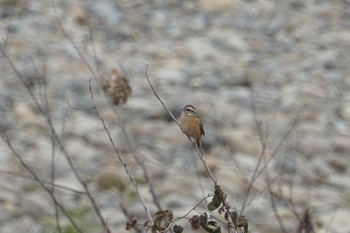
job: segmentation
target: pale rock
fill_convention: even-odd
[[[251,155],[258,156],[261,149],[260,143],[259,140],[257,133],[254,133],[249,130],[245,129],[228,129],[223,132],[223,135],[224,139],[227,143],[232,149],[235,153],[241,153]]]
[[[52,142],[45,138],[38,138],[34,143],[31,148],[26,154],[26,160],[29,165],[31,169],[35,171],[39,177],[46,177],[51,174],[52,164]],[[55,154],[55,171],[57,176],[61,176],[70,170],[67,164],[66,160],[63,155],[62,155],[56,151]]]
[[[246,51],[248,46],[244,40],[237,32],[224,30],[217,29],[213,29],[215,30],[210,31],[208,37],[217,42],[218,46],[226,52],[241,51]]]
[[[349,166],[349,162],[347,157],[343,156],[341,155],[343,154],[334,153],[330,153],[327,157],[326,159],[328,163],[337,173],[338,174],[343,174],[347,172]]]
[[[305,135],[300,137],[300,142],[296,150],[300,153],[309,158],[313,158],[330,152],[332,149],[331,145],[330,140],[325,137],[321,135]]]
[[[177,211],[174,213],[178,213],[179,211],[177,210],[181,210],[190,209],[194,206],[195,203],[187,198],[188,197],[180,196],[175,192],[166,196],[162,201],[164,208],[174,211]],[[179,188],[181,188],[180,186]]]
[[[159,70],[155,76],[154,75],[155,80],[158,84],[159,85],[179,85],[185,82],[186,80],[184,73],[177,69],[168,69],[164,68],[160,70]]]
[[[31,233],[39,233],[44,232],[44,228],[43,225],[35,221],[29,216],[21,216],[23,217],[15,218],[11,221],[6,222],[3,224],[1,224],[1,232],[4,233],[22,232]]]
[[[208,169],[214,176],[214,177],[217,175],[215,175],[221,168],[220,169],[220,164],[218,159],[214,157],[205,157],[205,159],[206,165]],[[204,166],[200,165],[199,169],[199,173],[203,176],[206,177],[210,177],[210,175],[206,168]]]
[[[124,174],[120,174],[120,169],[115,167],[111,167],[101,170],[96,174],[95,181],[99,188],[104,189],[108,189],[115,188],[120,191],[123,192],[127,185],[128,181]]]
[[[231,10],[233,10],[236,0],[220,0],[212,1],[200,0],[199,3],[201,9],[207,13],[219,12],[223,12]]]
[[[330,232],[335,233],[339,233],[350,232],[350,223],[349,221],[350,217],[350,213],[348,209],[342,208],[340,208],[333,211],[323,212],[325,213],[320,214],[319,219],[322,223],[318,232],[323,233]]]
[[[31,105],[24,103],[18,103],[14,108],[14,113],[16,118],[16,122],[25,125],[38,126],[36,127],[43,128],[44,126],[44,120],[40,118],[38,114],[34,112],[33,107],[32,109]]]
[[[185,42],[187,46],[190,51],[190,54],[197,60],[199,60],[209,58],[214,56],[217,54],[217,50],[213,45],[211,41],[204,37],[192,37],[194,38],[190,38]]]
[[[121,15],[118,8],[117,9],[116,5],[111,2],[107,1],[101,1],[97,3],[95,3],[92,5],[88,5],[88,11],[92,13],[90,17],[99,19],[105,21],[105,23],[110,24],[117,25],[119,24],[121,19]]]
[[[339,136],[335,138],[334,138],[332,143],[335,152],[344,153],[348,154],[350,151],[350,145],[349,140],[350,142],[350,137],[348,136]]]
[[[303,182],[305,182],[305,184],[316,184],[328,182],[331,174],[333,172],[331,168],[323,158],[319,157],[315,157],[314,159],[313,157],[312,163],[307,164],[307,166],[298,169],[304,169],[300,173],[300,174],[303,178]]]
[[[78,137],[93,145],[98,146],[104,146],[110,143],[106,133],[103,128],[101,121],[98,117],[93,117],[93,116],[81,113],[75,113],[71,119],[67,123],[65,126],[65,134],[68,136]],[[112,129],[114,127],[107,125]]]
[[[52,200],[49,199],[47,193],[43,191],[39,192],[36,192],[29,195],[24,196],[21,202],[21,203],[20,213],[18,213],[19,217],[21,215],[27,215],[39,222],[44,220],[48,216],[54,216],[54,210]]]
[[[281,208],[277,208],[278,213],[281,218],[284,227],[287,232],[295,232],[297,228],[297,221],[293,212],[289,210],[287,210],[283,207],[279,207]],[[278,233],[282,231],[279,223],[277,220],[275,215],[271,212],[270,213],[267,217],[268,220],[258,228],[261,232],[262,233]]]
[[[150,95],[149,98],[131,98],[128,102],[126,111],[126,115],[130,116],[130,118],[136,116],[143,116],[146,118],[156,119],[160,119],[164,118],[165,115],[165,111],[162,105],[157,103],[153,96]]]

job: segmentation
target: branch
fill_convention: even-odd
[[[96,74],[94,70],[82,53],[78,46],[77,45],[70,36],[65,30],[62,25],[61,21],[59,19],[56,5],[55,4],[55,0],[52,0],[52,5],[54,9],[56,22],[60,30],[64,36],[70,43],[74,48],[78,55],[81,59],[85,66],[89,71],[91,73],[96,77]]]
[[[30,180],[36,182],[40,184],[41,183],[51,188],[53,185],[56,189],[57,188],[68,191],[81,195],[86,195],[86,193],[82,191],[77,190],[63,185],[57,184],[52,184],[50,180],[50,182],[43,180],[41,180],[40,178],[39,183],[37,179],[13,172],[10,171],[0,170],[0,174],[1,173],[12,176],[18,177],[24,179]]]
[[[192,143],[191,138],[185,134],[185,133],[179,122],[178,122],[176,118],[173,114],[166,106],[162,100],[156,92],[151,82],[150,81],[148,74],[148,64],[145,69],[145,72],[146,78],[151,88],[153,93],[164,108],[169,114],[173,120],[178,126],[181,130],[188,138],[188,139],[192,146]],[[200,159],[204,166],[207,172],[214,183],[215,186],[217,184],[217,180],[208,167],[205,160],[203,159],[203,155],[202,153],[197,146],[195,147]]]
[[[137,194],[144,208],[147,213],[149,220],[152,221],[152,217],[148,208],[139,190],[138,185],[131,173],[130,169],[128,168],[126,163],[122,157],[120,153],[118,148],[116,146],[108,129],[104,119],[101,114],[97,108],[92,90],[91,85],[91,81],[92,79],[90,77],[89,83],[89,87],[91,99],[93,103],[93,109],[95,109],[101,121],[105,131],[110,141],[113,148],[117,155],[120,162],[122,163],[125,170],[129,177],[129,178],[133,184]]]
[[[277,146],[271,154],[270,156],[265,162],[259,171],[259,169],[263,158],[264,158],[266,151],[267,143],[267,139],[263,139],[265,138],[262,131],[261,129],[260,122],[257,117],[256,110],[253,104],[252,108],[254,116],[254,118],[256,126],[259,136],[262,147],[262,149],[259,156],[259,159],[256,165],[247,190],[245,196],[246,197],[243,202],[242,205],[240,212],[240,216],[242,214],[245,208],[247,201],[249,195],[254,183],[261,175],[265,170],[270,163],[272,159],[276,156],[279,150],[284,143],[290,135],[296,125],[298,121],[298,118],[295,119],[292,124],[288,131],[284,134]]]
[[[50,196],[55,204],[62,212],[66,217],[72,225],[79,233],[83,233],[83,232],[69,214],[67,210],[64,207],[64,206],[59,203],[51,189],[46,186],[40,179],[39,177],[32,169],[23,159],[21,155],[16,151],[8,137],[2,132],[1,133],[1,137],[4,142],[5,142],[12,153],[26,170],[30,173],[33,178]]]
[[[280,214],[279,214],[277,209],[275,200],[273,190],[272,192],[271,182],[268,171],[266,169],[265,172],[265,178],[269,195],[270,199],[271,207],[276,218],[279,224],[282,231],[282,232],[287,233],[289,233],[288,232],[285,227],[281,218]]]
[[[16,76],[25,88],[32,101],[33,101],[40,114],[45,120],[57,143],[58,147],[62,152],[69,165],[70,169],[72,170],[74,175],[79,182],[83,187],[92,206],[104,229],[108,226],[107,225],[101,214],[99,209],[96,204],[96,203],[89,190],[87,185],[80,176],[73,163],[61,139],[56,131],[54,127],[51,119],[36,97],[35,96],[28,83],[24,81],[23,77],[5,51],[0,47],[0,51],[5,58],[5,59],[12,69],[15,72]]]

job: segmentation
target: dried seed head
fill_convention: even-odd
[[[110,99],[113,105],[119,106],[120,105],[126,104],[127,100],[131,94],[132,91],[128,81],[124,74],[123,74],[115,69],[112,69],[112,75],[110,79],[104,78],[102,80],[102,86],[103,90],[105,93]]]

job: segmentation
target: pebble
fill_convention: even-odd
[[[336,233],[347,232],[350,230],[350,225],[348,220],[350,217],[349,211],[343,208],[339,208],[334,211],[327,212],[323,214],[320,216],[320,220],[324,223],[321,228],[319,232],[332,232]]]

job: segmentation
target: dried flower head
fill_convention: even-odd
[[[115,69],[112,69],[112,75],[110,79],[104,78],[102,80],[102,86],[103,90],[105,93],[110,99],[113,105],[119,106],[120,105],[126,104],[127,100],[131,94],[132,91],[128,81],[124,73],[122,73]]]

